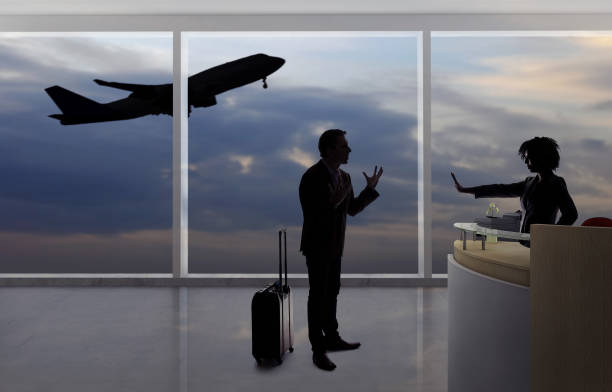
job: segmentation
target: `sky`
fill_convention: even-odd
[[[277,228],[288,227],[289,272],[306,273],[303,256],[298,253],[302,219],[297,190],[302,173],[319,159],[316,142],[323,129],[343,128],[353,152],[343,169],[351,175],[355,194],[366,185],[361,171],[373,172],[374,165],[383,165],[384,173],[377,188],[382,196],[360,214],[348,220],[343,273],[415,273],[417,261],[417,77],[416,37],[410,34],[290,33],[190,34],[188,40],[189,75],[257,52],[284,58],[287,63],[268,78],[268,90],[259,81],[218,95],[216,106],[194,109],[189,120],[189,272],[207,273],[274,272],[277,264]],[[60,112],[43,89],[56,84],[102,103],[126,97],[126,92],[94,84],[93,79],[158,85],[172,81],[172,38],[169,34],[131,33],[95,34],[57,34],[51,36],[0,34],[0,168],[4,185],[0,191],[0,245],[3,250],[0,272],[171,272],[172,176],[172,117],[148,116],[126,121],[64,126],[47,115]],[[610,216],[612,187],[610,167],[612,94],[609,90],[612,37],[599,35],[491,36],[432,35],[432,173],[434,274],[446,272],[446,257],[457,234],[451,224],[481,218],[491,200],[505,213],[519,209],[518,199],[479,199],[456,192],[450,177],[451,169],[465,186],[522,181],[529,173],[517,154],[520,143],[535,136],[555,137],[561,147],[561,165],[556,174],[563,176],[580,214],[576,225],[591,216]]]
[[[384,179],[378,187],[381,197],[360,214],[349,219],[343,273],[417,273],[417,244],[416,233],[417,194],[416,93],[416,38],[412,36],[373,35],[365,36],[342,34],[312,35],[294,33],[286,37],[266,33],[247,37],[236,35],[194,35],[188,39],[190,74],[226,61],[258,53],[285,58],[286,64],[267,79],[269,88],[264,90],[259,82],[221,94],[215,107],[194,111],[189,121],[189,182],[190,272],[203,273],[211,270],[227,272],[271,272],[277,267],[277,227],[288,227],[289,272],[306,273],[305,259],[299,252],[302,218],[298,195],[299,182],[304,171],[319,160],[317,146],[318,138],[325,129],[340,128],[347,131],[346,137],[353,151],[344,169],[351,175],[356,195],[365,187],[364,170],[371,176],[375,165],[384,166]]]
[[[43,90],[56,84],[102,103],[125,97],[125,92],[95,85],[94,78],[135,83],[166,83],[172,80],[172,36],[157,34],[148,39],[137,33],[129,39],[112,34],[103,35],[57,34],[49,36],[3,34],[0,38],[0,139],[0,168],[3,186],[0,192],[0,243],[3,250],[1,272],[101,272],[171,272],[172,186],[170,172],[172,165],[172,122],[170,116],[150,116],[131,121],[65,126],[47,115],[61,112]]]

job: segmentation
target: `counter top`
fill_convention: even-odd
[[[457,262],[467,268],[487,276],[508,282],[528,287],[530,284],[530,249],[516,242],[508,242],[488,243],[485,251],[481,249],[481,241],[474,241],[470,240],[466,241],[466,250],[462,250],[463,242],[457,239],[454,243],[454,257]]]

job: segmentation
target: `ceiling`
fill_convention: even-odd
[[[106,15],[110,14],[171,15],[182,14],[186,15],[201,14],[281,14],[290,13],[330,14],[339,13],[343,14],[356,13],[431,13],[435,14],[454,13],[567,13],[608,13],[612,14],[612,1],[602,0],[447,0],[412,1],[408,0],[308,0],[222,0],[216,1],[202,0],[75,0],[0,0],[2,4],[0,8],[0,14],[9,15]]]

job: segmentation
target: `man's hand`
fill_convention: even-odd
[[[381,165],[380,171],[379,169],[377,173],[377,166],[375,166],[374,172],[372,176],[368,177],[365,172],[362,172],[365,178],[367,183],[367,187],[369,187],[373,189],[375,189],[379,179],[382,175],[383,173],[383,169]]]
[[[331,204],[336,208],[341,204],[348,195],[352,189],[348,181],[341,172],[338,177],[338,182],[335,189],[331,188],[332,190],[331,200]]]

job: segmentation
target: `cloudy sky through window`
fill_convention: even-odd
[[[351,174],[356,193],[366,184],[361,172],[382,164],[386,170],[378,187],[382,196],[363,213],[349,220],[343,271],[373,273],[416,272],[417,252],[416,229],[417,195],[416,36],[411,34],[345,33],[239,33],[233,34],[192,34],[188,41],[190,74],[257,52],[284,58],[287,63],[268,78],[268,90],[259,81],[217,96],[217,106],[194,109],[189,120],[189,232],[191,272],[272,272],[276,265],[276,228],[288,226],[291,272],[305,272],[303,257],[298,254],[301,217],[296,187],[304,170],[319,159],[316,142],[323,130],[336,127],[344,129],[353,152],[344,169]],[[60,111],[43,90],[55,84],[102,103],[124,98],[129,92],[96,85],[92,79],[145,84],[164,84],[172,81],[172,36],[166,33],[0,34],[0,170],[4,184],[0,190],[0,245],[3,250],[0,272],[171,272],[172,154],[172,120],[168,115],[148,116],[126,121],[66,126],[47,116]],[[432,37],[432,164],[434,272],[445,272],[446,254],[457,235],[451,224],[483,215],[490,200],[478,200],[455,192],[449,173],[452,169],[464,185],[520,181],[530,174],[516,153],[521,142],[535,136],[553,136],[561,145],[561,163],[558,174],[564,177],[579,212],[578,224],[590,216],[611,216],[612,175],[610,171],[612,84],[612,39],[607,34],[482,35],[478,36],[436,36]],[[494,199],[505,213],[519,208],[518,199]]]
[[[546,34],[542,36],[434,36],[432,43],[432,140],[434,223],[434,260],[438,261],[451,249],[449,244],[456,236],[448,222],[471,221],[475,217],[483,217],[489,201],[494,201],[504,213],[520,209],[518,199],[489,199],[474,200],[472,196],[456,193],[448,171],[454,170],[463,186],[471,186],[489,183],[508,183],[520,181],[530,174],[517,154],[520,143],[536,136],[552,137],[560,144],[561,162],[557,174],[564,177],[579,213],[577,224],[592,216],[611,216],[612,179],[609,156],[612,143],[610,102],[612,97],[609,68],[612,64],[610,35],[594,34]],[[446,272],[445,264],[438,262],[434,264],[434,272]]]

